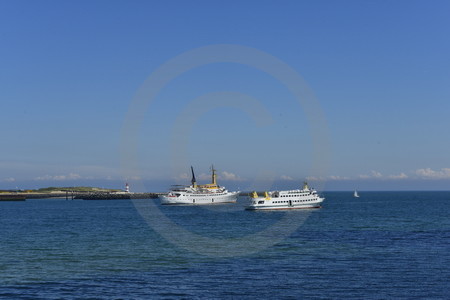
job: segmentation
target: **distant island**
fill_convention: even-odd
[[[78,187],[49,187],[37,189],[19,190],[0,190],[0,193],[34,193],[55,193],[76,192],[120,192],[124,190],[116,189],[109,189],[94,187],[88,187],[80,186]]]
[[[49,187],[36,189],[20,190],[0,190],[0,201],[22,201],[26,199],[62,198],[68,199],[99,200],[128,199],[149,198],[156,198],[158,195],[154,193],[134,193],[119,189],[111,189],[92,187],[78,186],[80,187]]]

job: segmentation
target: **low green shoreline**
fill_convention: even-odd
[[[28,199],[38,199],[59,198],[63,198],[69,200],[79,199],[86,200],[103,200],[126,199],[153,198],[157,198],[159,194],[153,193],[132,193],[117,189],[109,189],[93,187],[48,187],[32,190],[0,190],[0,201],[16,201]]]

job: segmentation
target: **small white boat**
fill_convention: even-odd
[[[357,191],[355,189],[353,197],[354,195],[355,198],[359,198],[360,197]]]
[[[223,187],[220,187],[217,183],[217,178],[216,171],[212,165],[212,184],[197,185],[193,169],[191,165],[192,178],[190,186],[176,186],[167,194],[159,196],[162,204],[192,204],[196,205],[226,203],[235,203],[240,192],[230,192]]]
[[[303,189],[265,192],[263,197],[258,196],[257,192],[253,192],[249,197],[250,204],[245,208],[248,210],[265,210],[288,209],[297,209],[320,208],[325,198],[319,196],[316,190],[309,188],[307,183],[305,181]]]

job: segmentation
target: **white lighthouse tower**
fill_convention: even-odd
[[[129,190],[129,185],[127,182],[125,185],[125,192],[127,193],[131,192]]]

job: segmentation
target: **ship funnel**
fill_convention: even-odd
[[[303,189],[305,190],[309,190],[309,187],[307,181],[304,181]]]

